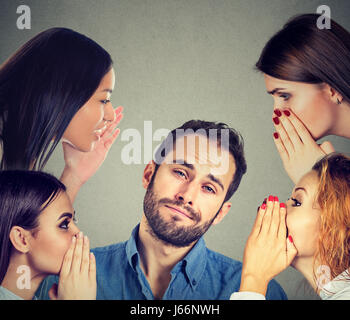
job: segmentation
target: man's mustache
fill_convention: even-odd
[[[200,221],[200,214],[197,212],[192,208],[188,206],[184,206],[184,205],[183,201],[179,200],[174,200],[167,198],[163,198],[158,201],[159,205],[164,205],[168,204],[169,205],[173,205],[177,207],[186,212],[189,217],[195,221],[198,222]]]

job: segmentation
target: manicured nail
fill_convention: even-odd
[[[279,135],[277,132],[274,132],[273,135],[275,139],[278,139]]]
[[[274,200],[274,196],[270,195],[268,199],[268,201],[269,201],[273,202]]]
[[[266,204],[264,202],[261,206],[261,209],[264,210],[266,209]]]
[[[273,120],[273,121],[277,126],[280,122],[278,117],[274,117]]]
[[[280,208],[286,208],[286,207],[285,203],[280,203]]]
[[[274,112],[278,117],[281,117],[282,114],[280,110],[279,109],[275,109]]]
[[[279,200],[277,196],[275,196],[274,199],[275,202],[278,202]]]
[[[283,113],[287,116],[289,117],[290,115],[290,111],[286,110],[283,110]]]
[[[293,243],[293,239],[291,235],[289,235],[288,238],[291,243]]]

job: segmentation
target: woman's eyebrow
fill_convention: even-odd
[[[283,90],[287,90],[284,88],[276,88],[270,91],[267,91],[267,93],[273,95],[278,91]]]
[[[105,89],[101,90],[103,92],[107,92],[111,94],[112,94],[113,90],[111,89]]]
[[[73,216],[73,214],[69,212],[64,212],[66,213],[62,213],[57,220],[59,220],[65,217],[67,217],[72,218]]]
[[[301,190],[305,192],[307,194],[308,194],[306,189],[302,187],[298,187],[293,191],[295,192],[299,190]]]

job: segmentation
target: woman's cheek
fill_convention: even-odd
[[[303,123],[316,141],[326,135],[330,129],[332,124],[332,115],[322,99],[318,98],[308,100],[304,101],[296,101],[291,108],[295,114]]]

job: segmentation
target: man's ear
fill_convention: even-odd
[[[28,239],[30,232],[31,231],[26,230],[21,227],[17,226],[13,226],[10,232],[9,237],[11,242],[15,249],[19,251],[19,252],[26,253],[28,252],[30,247],[29,244]]]
[[[221,222],[222,220],[226,215],[229,211],[232,205],[233,204],[229,202],[225,202],[220,210],[212,224],[213,225],[215,225]]]
[[[144,170],[143,175],[142,183],[144,188],[147,189],[150,182],[155,171],[155,166],[156,166],[154,161],[152,159],[146,166]]]
[[[327,83],[325,86],[326,90],[326,94],[327,93],[329,98],[333,103],[340,104],[343,100],[343,96],[336,90],[329,85]]]

